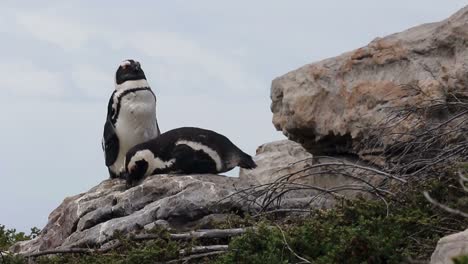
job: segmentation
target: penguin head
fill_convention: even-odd
[[[137,155],[131,156],[132,155],[127,155],[125,163],[125,173],[124,173],[127,184],[127,187],[131,187],[141,180],[146,176],[149,164],[148,163],[143,157],[138,157],[138,153]]]
[[[130,59],[123,61],[119,66],[116,72],[115,81],[116,79],[116,84],[119,85],[127,81],[132,80],[142,80],[142,79],[146,80],[146,77],[143,71],[139,62],[131,59]]]

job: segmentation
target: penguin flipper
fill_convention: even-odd
[[[157,135],[159,136],[161,134],[160,129],[157,121],[156,123],[156,127]],[[153,96],[155,100],[156,102],[157,100],[156,95],[154,93],[151,89],[149,90]]]
[[[119,140],[115,131],[115,129],[113,125],[108,118],[104,126],[104,133],[102,143],[102,147],[105,154],[105,162],[106,166],[111,166],[117,159],[119,151]]]

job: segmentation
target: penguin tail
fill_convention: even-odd
[[[257,167],[257,165],[253,160],[251,156],[245,153],[242,153],[239,163],[239,166],[242,168],[249,169],[253,169]]]

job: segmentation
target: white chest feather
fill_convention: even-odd
[[[125,156],[128,150],[134,146],[159,136],[156,115],[156,101],[154,96],[149,90],[142,90],[131,93],[129,93],[122,97],[120,103],[120,109],[115,126],[116,132],[119,139],[119,153],[116,161],[111,167],[116,171],[123,171]]]

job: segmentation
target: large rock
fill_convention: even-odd
[[[242,211],[242,203],[231,199],[222,200],[239,188],[238,179],[215,175],[192,175],[188,176],[168,175],[159,175],[146,178],[140,185],[126,190],[124,181],[117,179],[104,181],[87,192],[65,199],[61,205],[50,214],[48,222],[40,235],[36,239],[16,244],[12,247],[11,251],[24,253],[40,251],[57,248],[98,246],[112,238],[113,233],[118,230],[124,233],[142,230],[147,226],[159,225],[162,219],[173,228],[188,228],[204,217],[221,212],[229,212],[237,209]]]
[[[313,156],[308,152],[299,144],[293,141],[287,140],[282,140],[273,142],[266,143],[258,147],[254,159],[258,167],[252,170],[241,169],[239,174],[240,180],[246,182],[250,181],[257,184],[265,184],[273,182],[282,176],[302,170],[312,163]]]
[[[366,46],[339,56],[304,66],[272,81],[271,95],[274,126],[291,139],[302,143],[309,151],[316,152],[357,154],[364,158],[361,141],[365,138],[371,136],[379,137],[382,131],[376,131],[370,136],[367,128],[374,126],[388,116],[391,109],[407,105],[421,106],[433,99],[438,99],[442,103],[455,99],[450,94],[460,98],[468,98],[468,6],[442,22],[421,25],[383,38],[377,38]],[[414,129],[416,122],[411,117],[399,123],[394,131],[403,132]],[[429,114],[426,118],[437,118]],[[410,85],[419,89],[409,89]]]
[[[368,191],[372,189],[371,185],[376,186],[380,185],[383,181],[388,180],[386,176],[376,173],[373,166],[355,158],[343,156],[325,157],[327,156],[315,156],[308,152],[298,143],[288,140],[282,140],[264,144],[257,148],[256,155],[254,159],[258,167],[252,170],[240,169],[240,181],[263,186],[278,184],[280,182],[287,184],[298,190],[291,191],[287,194],[282,206],[294,207],[292,201],[310,201],[313,196],[322,194],[324,190],[337,190],[336,193],[352,199],[358,195],[368,196]],[[326,199],[317,199],[313,206],[322,208],[332,206],[335,200],[326,195]],[[295,188],[294,184],[298,184],[307,189],[299,188]],[[317,187],[317,189],[309,188],[306,186]],[[346,188],[346,186],[354,186],[355,188]]]
[[[440,239],[438,243],[436,248],[431,257],[431,264],[449,264],[453,263],[452,259],[461,255],[468,255],[468,230],[447,236]]]

